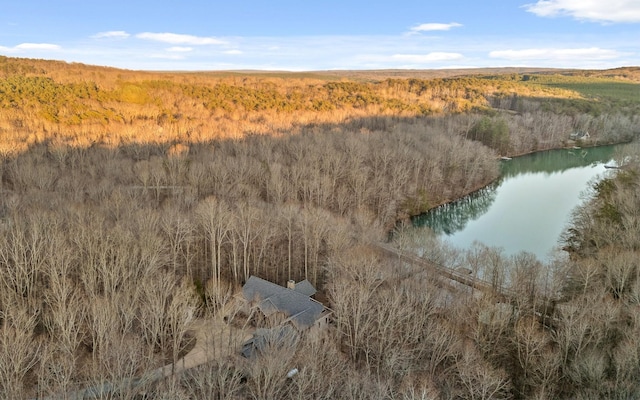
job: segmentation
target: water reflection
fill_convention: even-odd
[[[430,228],[442,239],[459,248],[470,248],[475,241],[503,248],[507,254],[516,254],[522,251],[529,251],[544,260],[557,245],[558,238],[566,227],[572,210],[582,201],[582,193],[592,181],[606,172],[604,165],[612,161],[614,154],[621,146],[604,146],[599,148],[554,150],[524,156],[502,162],[501,178],[493,184],[461,200],[437,208],[412,220],[414,226],[425,226]]]
[[[603,146],[595,148],[569,149],[564,149],[541,152],[515,158],[513,160],[502,162],[501,169],[501,178],[506,178],[516,176],[527,173],[545,173],[549,174],[561,172],[574,168],[588,166],[592,166],[607,162],[613,158],[616,146]]]
[[[458,231],[462,231],[470,220],[474,220],[486,213],[495,199],[497,193],[496,190],[502,180],[498,180],[492,184],[472,194],[452,203],[446,204],[436,208],[429,212],[416,217],[412,220],[413,226],[425,226],[430,228],[438,235],[443,234],[450,235]]]

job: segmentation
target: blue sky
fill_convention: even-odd
[[[640,64],[640,0],[514,0],[374,1],[326,0],[322,1],[260,0],[153,0],[5,0],[0,7],[0,54],[5,56],[53,59],[131,69],[156,70],[217,70],[246,69],[302,71],[306,70],[407,68],[428,69],[518,66],[599,69]]]

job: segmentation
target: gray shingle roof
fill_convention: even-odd
[[[307,279],[304,280],[295,284],[295,286],[294,290],[298,292],[308,296],[312,296],[316,293],[316,289],[313,286]]]
[[[306,293],[315,292],[315,288],[306,280],[296,285],[296,289],[302,283],[301,290],[295,290],[289,289],[257,277],[251,276],[244,285],[242,291],[246,300],[257,302],[259,309],[267,316],[274,314],[273,313],[280,312],[284,313],[298,329],[305,329],[313,325],[317,319],[321,316],[324,310],[324,306],[320,303],[312,299]]]

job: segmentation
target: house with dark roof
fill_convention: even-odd
[[[246,282],[242,289],[242,296],[248,307],[258,309],[268,320],[284,324],[290,324],[300,332],[311,329],[316,330],[326,326],[330,312],[324,305],[311,297],[315,294],[316,290],[310,282],[306,280],[296,283],[290,280],[285,287],[265,280],[252,275]]]

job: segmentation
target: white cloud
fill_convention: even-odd
[[[165,49],[170,52],[189,52],[193,50],[193,49],[194,48],[190,47],[189,47],[176,46],[172,47]]]
[[[91,37],[95,39],[110,38],[119,39],[123,39],[127,38],[131,35],[130,34],[124,31],[109,31],[105,32],[100,32],[92,36]]]
[[[55,44],[43,43],[23,43],[16,46],[15,47],[16,49],[25,50],[59,50],[60,46]]]
[[[432,52],[427,54],[396,54],[392,56],[393,59],[399,61],[417,63],[427,63],[443,61],[457,60],[463,58],[463,55],[459,53],[441,52]]]
[[[42,51],[59,51],[62,49],[60,45],[45,43],[23,43],[12,47],[0,46],[0,52],[11,54],[38,54]]]
[[[435,41],[428,31],[414,34],[399,33],[395,35],[277,36],[243,36],[215,37],[215,42],[224,42],[219,45],[197,45],[192,43],[202,43],[202,37],[185,35],[137,38],[138,31],[133,31],[127,40],[80,38],[76,41],[67,41],[58,49],[46,46],[42,49],[28,49],[29,45],[14,46],[19,43],[5,42],[0,37],[0,54],[38,58],[51,55],[63,60],[133,69],[170,70],[245,69],[293,70],[370,69],[403,68],[420,69],[515,66],[599,69],[627,65],[640,65],[640,52],[632,34],[621,34],[614,29],[599,30],[596,34],[576,35],[572,32],[561,34],[552,32],[524,33],[512,36],[458,35],[437,32],[440,37]],[[35,43],[47,42],[46,36],[41,41],[31,39],[23,41]],[[167,43],[167,39],[179,43]],[[538,1],[530,0],[521,3]]]
[[[226,41],[211,37],[202,37],[184,34],[166,33],[158,33],[144,32],[136,35],[137,38],[158,41],[171,44],[201,45],[219,45],[226,44]]]
[[[147,54],[146,56],[153,59],[157,59],[176,60],[181,60],[185,59],[185,55],[178,53],[155,53],[151,54]]]
[[[511,50],[491,51],[488,55],[492,58],[498,58],[516,61],[531,60],[562,61],[595,60],[606,60],[618,58],[622,55],[618,51],[594,47],[590,48],[538,48],[518,50]]]
[[[451,29],[451,28],[460,27],[464,25],[454,22],[446,24],[447,23],[426,23],[415,26],[409,29],[411,32],[415,33],[429,31],[447,31]]]
[[[570,16],[576,19],[596,22],[611,23],[627,23],[640,22],[640,1],[636,0],[539,0],[533,4],[528,4],[524,6],[526,10],[541,17]]]
[[[24,50],[28,51],[31,50],[35,50],[56,51],[61,49],[60,45],[45,43],[24,43],[11,47],[0,46],[0,50],[7,52],[19,52]]]

